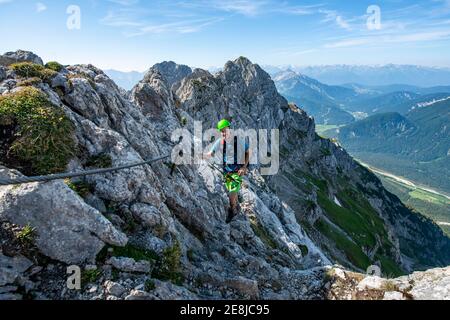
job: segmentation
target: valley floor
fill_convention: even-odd
[[[363,162],[358,159],[356,159],[359,163],[366,167],[376,174],[380,175],[384,177],[392,179],[399,183],[403,185],[405,185],[413,189],[418,189],[424,191],[428,193],[431,193],[440,197],[443,197],[450,201],[450,196],[429,187],[423,186],[415,182],[413,182],[407,179],[382,170],[374,167]]]
[[[361,164],[369,169],[378,176],[387,190],[396,195],[408,206],[412,207],[421,213],[435,221],[443,230],[446,234],[450,236],[450,197],[447,195],[441,192],[426,186],[423,186],[415,182],[374,167],[358,160]]]

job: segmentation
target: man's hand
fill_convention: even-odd
[[[247,174],[247,167],[242,167],[242,168],[238,170],[238,174],[239,176],[243,176]]]
[[[202,153],[201,161],[202,160],[207,160],[212,158],[213,157],[213,153],[212,152],[208,152],[206,153]]]

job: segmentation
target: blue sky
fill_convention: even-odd
[[[223,66],[225,62],[243,55],[256,63],[267,65],[380,64],[413,64],[450,67],[450,0],[406,1],[400,0],[382,1],[308,1],[250,0],[102,0],[62,1],[0,0],[0,27],[3,31],[0,46],[0,52],[22,49],[34,51],[46,61],[55,60],[65,64],[90,63],[105,69],[112,68],[125,71],[135,70],[143,71],[155,63],[165,60],[170,60],[196,67]],[[68,30],[67,25],[69,5],[78,5],[81,15],[80,29]],[[381,13],[381,23],[378,29],[368,28],[367,21],[370,16],[367,12],[369,5],[377,5]]]

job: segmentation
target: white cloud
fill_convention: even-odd
[[[223,20],[221,17],[202,14],[197,6],[199,3],[187,2],[164,2],[164,5],[152,10],[143,8],[139,6],[132,6],[134,0],[108,0],[116,3],[123,2],[131,5],[130,6],[118,8],[111,8],[105,17],[100,20],[100,23],[112,27],[118,27],[123,29],[123,34],[128,37],[134,37],[149,34],[176,33],[184,34],[198,32],[208,26]],[[180,7],[184,7],[186,14],[179,14]]]
[[[180,3],[181,6],[192,9],[205,9],[205,8],[217,11],[220,11],[252,17],[265,14],[276,13],[299,15],[303,15],[312,14],[318,11],[314,9],[323,5],[322,4],[303,6],[292,6],[284,2],[272,0],[199,0],[195,1],[191,1],[188,3]]]
[[[138,27],[143,26],[143,22],[139,22],[139,16],[138,12],[131,10],[119,10],[117,11],[109,11],[105,17],[100,20],[102,24],[113,27]]]
[[[339,48],[360,46],[365,45],[369,46],[386,44],[405,43],[425,42],[432,41],[437,41],[441,40],[450,39],[450,30],[447,29],[443,30],[436,30],[424,32],[418,32],[406,34],[400,34],[396,35],[388,34],[355,38],[346,39],[339,41],[331,43],[325,44],[324,48]]]
[[[327,44],[323,47],[328,48],[335,48],[352,47],[356,46],[365,45],[371,42],[371,39],[369,38],[354,38],[356,39],[351,39],[343,40]]]
[[[47,10],[47,9],[46,5],[40,2],[39,2],[37,3],[36,4],[36,12],[40,13],[46,10]]]
[[[336,18],[336,22],[338,26],[342,28],[347,30],[351,30],[351,28],[348,22],[341,17],[343,16],[337,16]]]
[[[300,56],[305,55],[316,52],[318,50],[314,49],[305,49],[307,50],[303,50],[291,52],[288,53],[289,56]]]
[[[8,3],[14,1],[12,0],[0,0],[0,4]]]
[[[107,0],[110,2],[121,5],[126,6],[131,6],[136,4],[139,3],[139,0]]]
[[[276,6],[276,8],[272,11],[279,13],[295,15],[310,15],[315,14],[319,12],[318,8],[325,6],[322,4],[315,4],[317,5],[299,6]]]
[[[123,33],[128,37],[132,37],[141,36],[147,34],[175,33],[182,33],[180,34],[198,32],[207,26],[223,20],[222,18],[207,18],[209,19],[190,20],[180,21],[168,23],[158,24],[149,24],[141,27],[134,31]]]
[[[221,1],[223,0],[216,1],[211,1],[211,5],[215,8],[219,10],[236,13],[248,16],[254,16],[262,12],[263,7],[267,5],[268,1],[241,0]]]
[[[325,18],[321,21],[324,22],[332,22],[334,23],[341,28],[349,31],[352,30],[350,23],[335,11],[331,10],[326,10],[320,9],[319,12],[325,15]]]

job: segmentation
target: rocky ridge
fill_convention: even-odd
[[[229,115],[236,127],[280,129],[281,171],[273,177],[261,176],[257,165],[252,169],[242,192],[243,214],[229,225],[224,224],[227,200],[220,175],[206,164],[173,166],[169,161],[64,182],[60,181],[0,187],[1,298],[74,299],[188,299],[205,298],[322,299],[331,295],[330,270],[334,261],[361,272],[370,264],[406,271],[416,268],[449,264],[450,257],[446,256],[450,243],[430,221],[412,213],[382,187],[380,182],[331,141],[320,139],[314,132],[314,121],[295,105],[290,105],[278,94],[272,80],[260,67],[243,57],[227,63],[222,71],[213,76],[207,71],[166,63],[154,66],[129,94],[125,94],[100,70],[91,65],[64,66],[49,79],[28,83],[7,63],[0,67],[0,95],[8,97],[31,86],[44,93],[54,107],[62,109],[74,126],[73,136],[78,148],[67,167],[68,172],[102,165],[119,165],[172,153],[171,132],[180,128],[191,130],[194,120],[202,121],[204,128],[213,127],[218,119]],[[82,266],[83,290],[69,290],[66,286],[66,267],[71,264]],[[360,234],[334,216],[332,212],[340,210],[350,218],[365,215],[370,225],[361,224],[359,217],[355,222]],[[6,54],[7,59],[43,64],[30,53]],[[9,165],[0,167],[0,177],[19,176],[21,172]],[[353,251],[344,250],[349,242]]]

